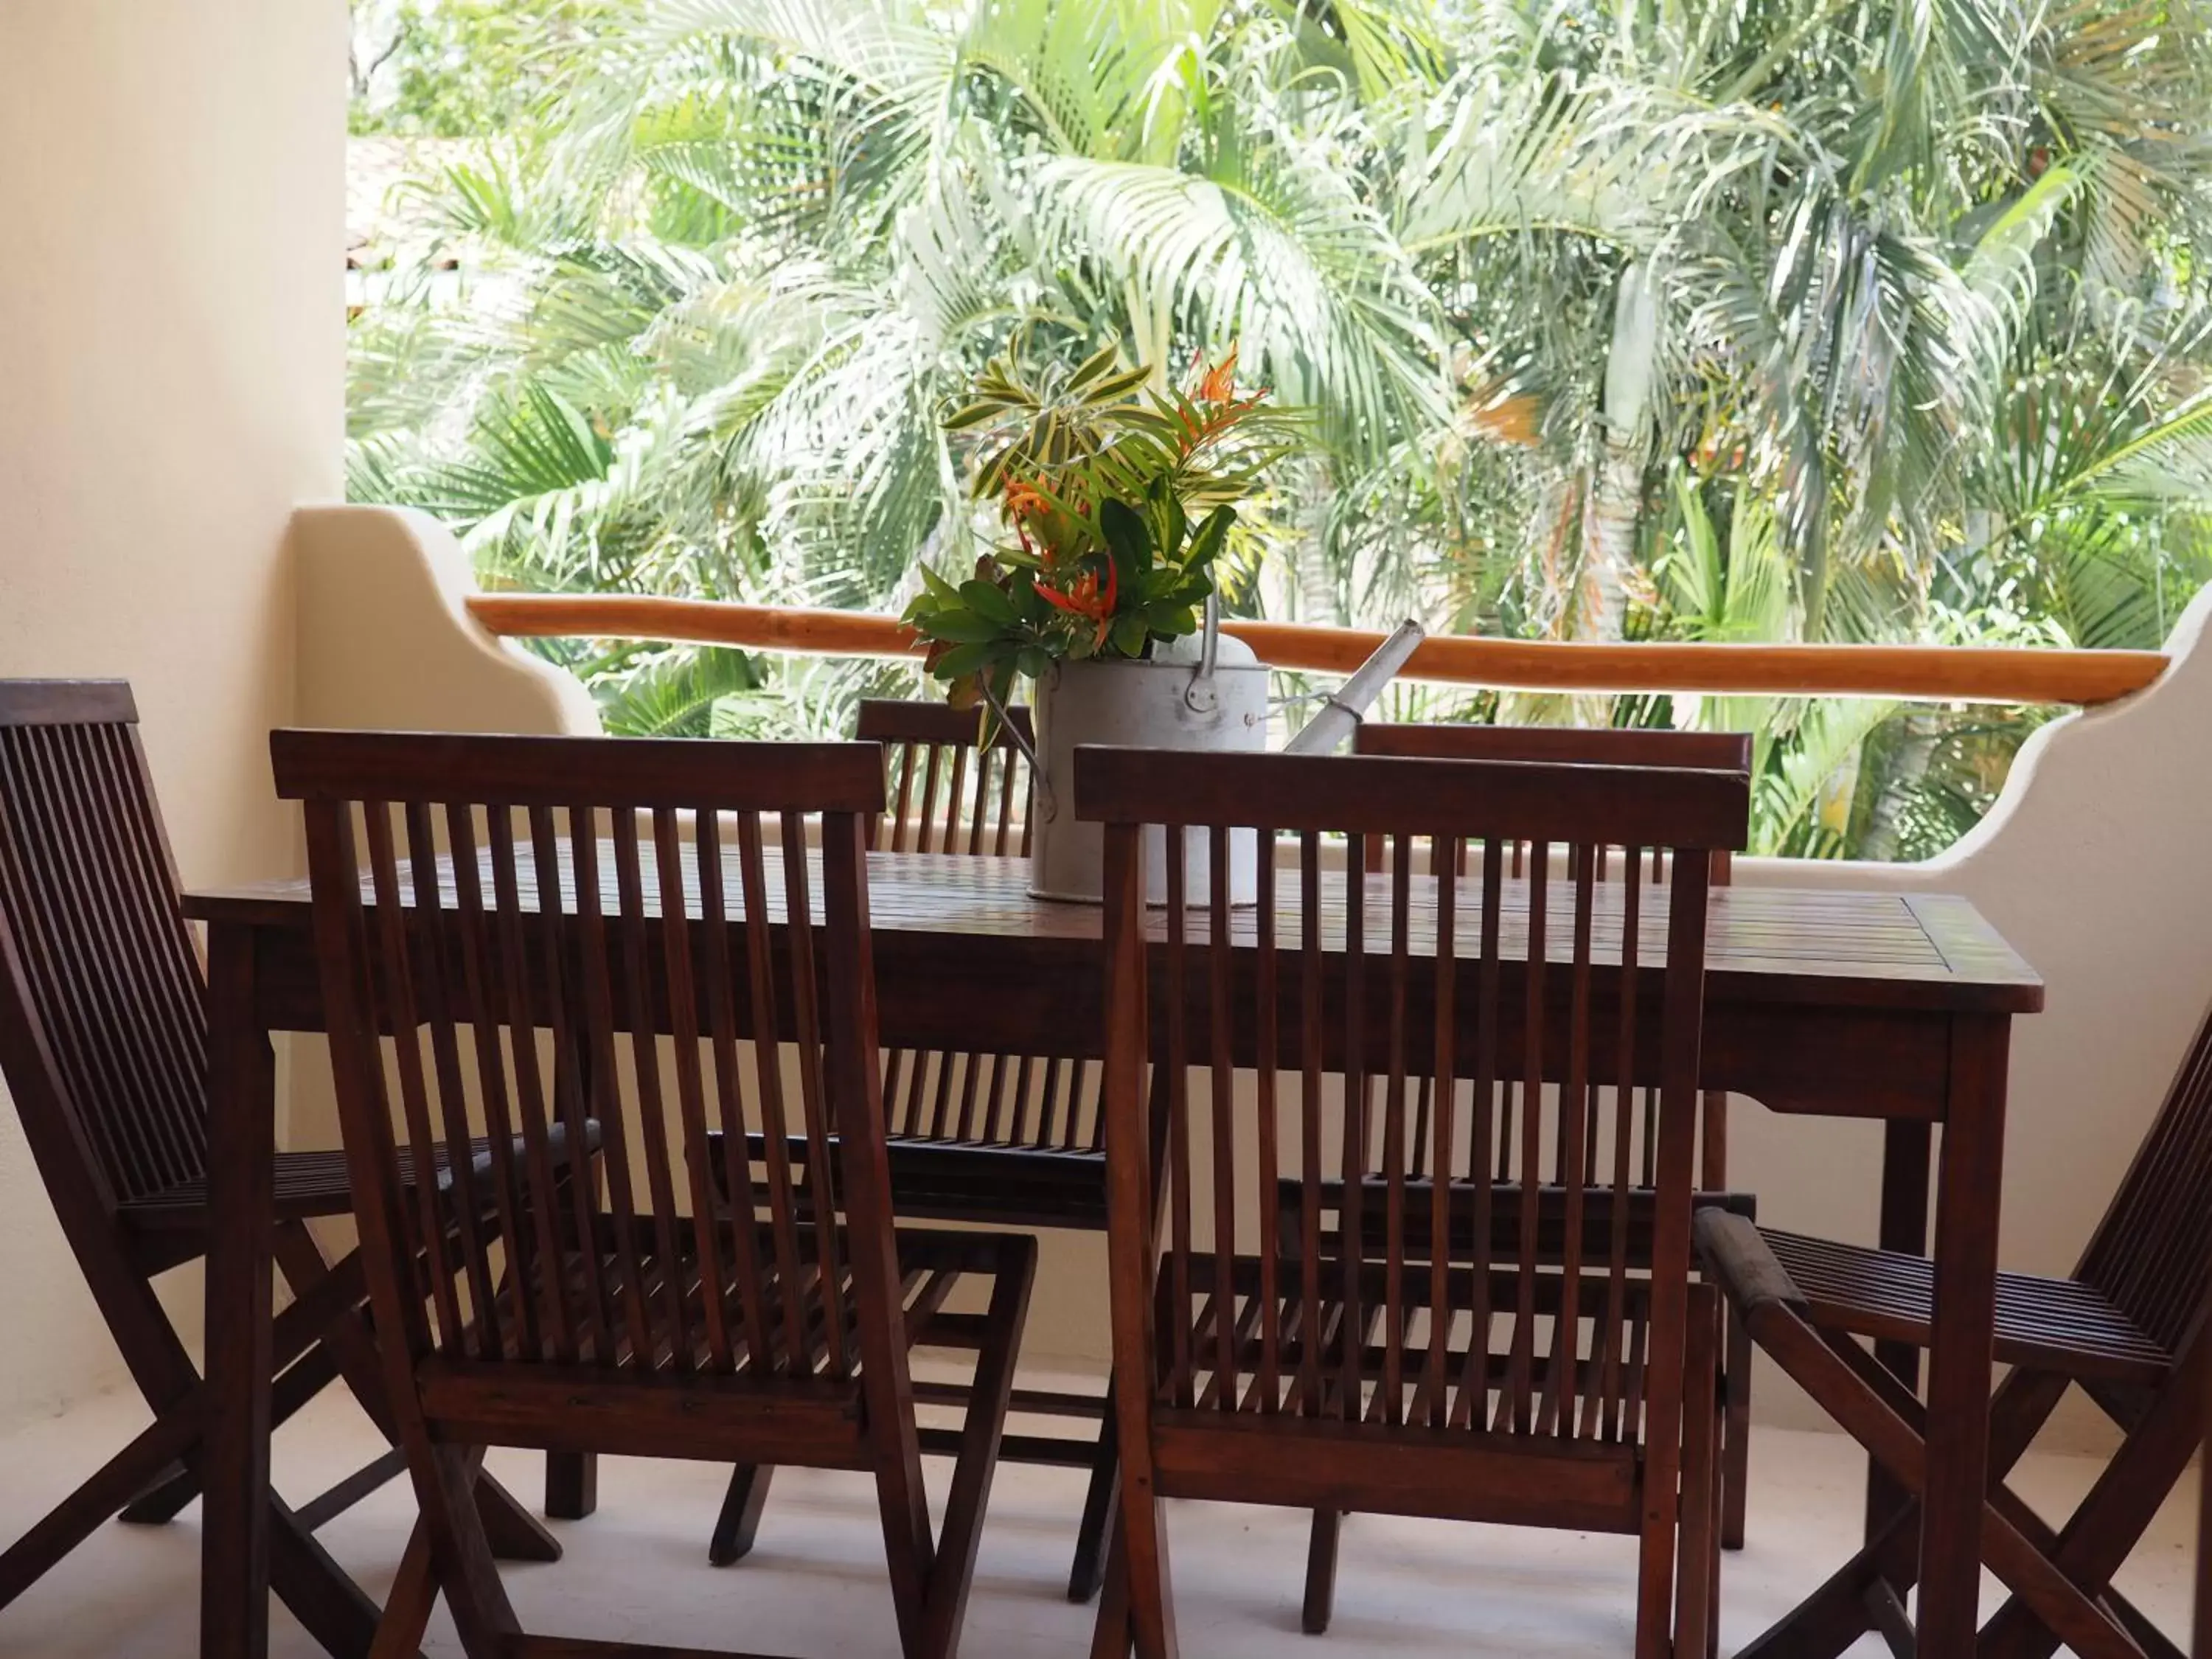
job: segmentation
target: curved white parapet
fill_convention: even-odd
[[[2029,1271],[2066,1271],[2108,1202],[2212,998],[2212,588],[2186,610],[2167,642],[2172,665],[2153,686],[2125,701],[2053,721],[2021,750],[1995,810],[1952,850],[1920,866],[1743,860],[1736,879],[1768,884],[1962,893],[2046,980],[2046,1010],[2014,1024],[2003,1208],[2006,1264]],[[1760,1193],[1762,1221],[1863,1237],[1872,1237],[1875,1139],[1742,1113],[1730,1177]]]
[[[298,720],[308,726],[552,734],[599,732],[600,721],[588,692],[573,676],[483,629],[468,613],[465,600],[477,589],[467,558],[447,530],[426,514],[394,507],[348,506],[303,507],[294,515],[292,535],[298,579]]]

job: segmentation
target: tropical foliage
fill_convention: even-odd
[[[489,581],[900,609],[933,570],[957,590],[1000,535],[974,500],[974,456],[942,422],[1011,336],[1010,384],[1056,385],[1103,352],[1122,370],[1241,350],[1242,374],[1310,417],[1307,444],[1248,507],[1213,578],[1239,612],[1543,637],[1969,641],[2152,646],[2212,565],[2211,53],[2185,0],[580,0],[497,80],[533,89],[526,115],[503,106],[397,196],[392,264],[362,296],[352,356],[352,491],[428,507],[465,532]],[[2040,712],[1684,698],[1545,700],[1403,690],[1395,713],[1733,726],[1759,732],[1759,844],[1807,854],[1923,855],[1974,821]],[[578,641],[561,647],[623,730],[833,729],[853,698],[905,671]],[[421,17],[466,18],[461,0],[408,0]]]

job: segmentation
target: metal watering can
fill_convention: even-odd
[[[1038,684],[1033,711],[1036,743],[1029,754],[1033,770],[1030,893],[1036,897],[1096,903],[1103,898],[1103,827],[1073,817],[1072,781],[1075,748],[1093,744],[1260,753],[1267,747],[1269,670],[1244,643],[1220,633],[1218,601],[1208,600],[1203,632],[1194,640],[1170,641],[1146,659],[1056,662]],[[1336,693],[1323,695],[1324,709],[1286,744],[1287,752],[1324,752],[1341,743],[1423,635],[1418,623],[1405,623]],[[1228,840],[1230,899],[1237,906],[1256,903],[1259,860],[1255,830],[1234,831]],[[1185,830],[1186,902],[1194,907],[1210,902],[1212,878],[1208,836],[1200,829]],[[1165,830],[1154,825],[1146,831],[1146,901],[1158,906],[1167,903]]]

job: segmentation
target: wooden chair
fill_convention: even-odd
[[[884,1085],[894,1197],[901,1212],[957,1222],[1104,1230],[1103,1155],[1097,1067],[1090,1063],[960,1053],[893,1051],[884,1057]],[[871,700],[861,704],[855,737],[884,744],[890,798],[889,815],[872,827],[871,847],[897,852],[1022,856],[1029,851],[1030,773],[1019,743],[1030,737],[1030,711],[1018,707],[989,750],[979,749],[977,714],[941,704]],[[1069,1408],[1096,1421],[1100,1402],[1024,1394],[1022,1410]],[[1091,1443],[1063,1442],[1044,1462],[1091,1465]],[[937,788],[941,775],[946,783],[940,817]]]
[[[177,880],[137,732],[133,696],[122,682],[0,682],[0,1066],[59,1224],[154,1423],[0,1556],[0,1607],[13,1601],[111,1515],[149,1523],[169,1521],[200,1491],[201,1378],[154,1292],[154,1277],[203,1255],[207,1241],[208,1040],[204,968],[179,906]],[[392,1427],[364,1308],[367,1289],[358,1256],[327,1263],[303,1223],[350,1212],[355,1198],[340,1153],[281,1153],[275,1174],[277,1261],[296,1298],[275,1322],[272,1414],[280,1424],[341,1376],[381,1428]],[[272,1498],[271,1574],[276,1589],[327,1648],[343,1652],[375,1623],[376,1612],[314,1543],[312,1532],[401,1470],[395,1452],[295,1511]],[[482,1492],[502,1550],[532,1559],[558,1559],[558,1546],[504,1492],[487,1483]],[[489,1143],[477,1140],[468,1157],[483,1160]]]
[[[1103,1231],[1106,1209],[1097,1066],[1091,1062],[946,1052],[891,1051],[883,1062],[892,1200],[897,1215],[963,1223]],[[934,702],[868,700],[860,704],[855,738],[885,746],[887,813],[869,822],[869,847],[891,852],[1022,856],[1029,851],[1030,772],[1021,743],[1030,737],[1030,710],[1017,707],[990,749],[980,748],[978,714]],[[1115,1491],[1115,1459],[1104,1398],[1073,1391],[1017,1389],[1012,1409],[1026,1417],[1066,1419],[1077,1433],[1007,1435],[1000,1456],[1007,1461],[1086,1468],[1091,1473],[1067,1588],[1070,1600],[1087,1602],[1098,1590]],[[727,1565],[751,1550],[774,1471],[757,1465],[734,1469],[710,1544],[709,1560]],[[957,1404],[964,1396],[957,1385],[921,1383],[918,1397],[935,1404]],[[957,1431],[924,1427],[924,1451],[949,1453],[957,1446]]]
[[[1161,1500],[1182,1497],[1609,1530],[1640,1537],[1638,1655],[1704,1651],[1717,1556],[1717,1322],[1711,1288],[1691,1281],[1690,1230],[1710,852],[1743,844],[1748,782],[1728,774],[1370,757],[1243,756],[1085,748],[1076,757],[1076,811],[1105,825],[1106,1093],[1115,1374],[1124,1500],[1093,1656],[1177,1652]],[[1236,837],[1255,833],[1261,869],[1255,911],[1233,912],[1219,884],[1192,913],[1188,842],[1218,871]],[[1639,861],[1617,885],[1597,879],[1598,848],[1681,848],[1659,916],[1647,913]],[[1145,824],[1165,825],[1165,916],[1147,915],[1143,869]],[[1388,872],[1330,890],[1328,834],[1344,835],[1343,866],[1361,872],[1369,838],[1388,839]],[[1638,1167],[1643,1082],[1656,1082],[1661,1109],[1651,1181]],[[1504,842],[1529,842],[1525,909],[1507,907]],[[1165,1076],[1164,1153],[1157,1178],[1143,1075]],[[1449,1106],[1415,1122],[1419,1077],[1450,1079]],[[1435,883],[1412,875],[1416,837],[1445,848]],[[1254,1107],[1237,1104],[1228,1079],[1253,1068]],[[1475,873],[1460,876],[1459,842],[1482,844]],[[1414,1176],[1414,1142],[1425,1142],[1429,1176]],[[1189,1074],[1209,1072],[1202,1111]]]
[[[1035,1241],[1023,1235],[895,1231],[885,1150],[864,851],[866,823],[884,803],[878,747],[277,732],[271,739],[279,793],[304,802],[317,935],[344,1139],[390,1391],[423,1516],[410,1559],[428,1561],[471,1659],[649,1650],[522,1634],[469,1499],[487,1444],[866,1470],[876,1478],[902,1650],[912,1659],[955,1652],[1034,1272]],[[909,1349],[957,1346],[978,1356],[942,1532],[933,1535],[921,1477]],[[471,1176],[449,1205],[404,1185],[403,1156],[429,1157],[476,1094],[495,1132],[489,1177]],[[561,1163],[586,1121],[601,1125],[605,1184]],[[428,1597],[395,1595],[395,1649],[417,1634]],[[947,1297],[972,1278],[989,1291],[982,1316],[943,1313]],[[547,1078],[537,1050],[544,1032],[584,1062]],[[457,873],[449,884],[434,863],[441,833]],[[820,852],[807,852],[806,817],[819,814]]]
[[[2206,1438],[2199,1471],[2200,1498],[2197,1576],[2196,1579],[2194,1638],[2191,1649],[2192,1659],[2212,1659],[2212,1370],[2208,1370],[2205,1406]]]
[[[1983,1558],[2013,1594],[1982,1631],[1978,1651],[1990,1659],[2044,1659],[2063,1644],[2087,1658],[2175,1659],[2180,1650],[2115,1590],[2111,1582],[2203,1441],[2212,1354],[2212,1016],[2207,1016],[2148,1134],[2070,1279],[2002,1274],[1997,1289],[1996,1359],[2013,1367],[1993,1396]],[[1923,1259],[1754,1227],[1741,1218],[1700,1215],[1697,1233],[1702,1256],[1759,1344],[1910,1493],[1919,1490],[1923,1413],[1913,1392],[1859,1346],[1862,1339],[1924,1348],[1930,1340],[1931,1267]],[[1820,1590],[1745,1652],[1764,1656],[1834,1656],[1871,1629],[1903,1653],[1911,1639],[1901,1610],[1917,1570],[1917,1507],[1907,1504]],[[2070,1387],[2079,1387],[2124,1433],[2122,1447],[2065,1524],[2054,1530],[2013,1495],[2004,1481]]]
[[[943,702],[869,699],[860,702],[854,726],[855,739],[884,744],[889,778],[886,812],[869,825],[870,848],[904,852],[1026,856],[1030,849],[1031,775],[1024,747],[1035,742],[1030,711],[1024,706],[1008,709],[1008,729],[1000,731],[989,749],[981,748],[979,710],[957,708]]]
[[[1450,759],[1695,769],[1749,775],[1753,760],[1753,738],[1744,733],[1691,732],[1632,728],[1516,727],[1464,725],[1406,725],[1371,722],[1360,726],[1354,742],[1355,753]],[[1726,1320],[1723,1364],[1724,1424],[1721,1539],[1724,1549],[1741,1550],[1745,1538],[1749,1448],[1752,1344],[1740,1321]],[[1729,1097],[1723,1091],[1702,1094],[1698,1186],[1702,1196],[1747,1214],[1755,1214],[1755,1197],[1729,1189],[1727,1170]],[[1317,1516],[1311,1555],[1312,1591],[1309,1600],[1309,1629],[1317,1612],[1325,1622],[1327,1583],[1334,1571],[1336,1517]],[[1732,853],[1723,850],[1711,858],[1712,884],[1725,886],[1732,877]],[[1517,841],[1508,850],[1510,875],[1522,875],[1528,849]],[[1665,860],[1654,856],[1645,874],[1655,885],[1666,880]],[[1383,849],[1379,842],[1369,842],[1368,868],[1379,871]],[[1601,853],[1599,874],[1610,873]]]

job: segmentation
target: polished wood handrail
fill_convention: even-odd
[[[2169,659],[2159,652],[1976,647],[1817,644],[1595,643],[1521,641],[1453,635],[1426,638],[1416,649],[1402,677],[1420,681],[1526,690],[1601,692],[1632,691],[1749,695],[1881,696],[1926,701],[2096,706],[2146,689],[2164,672]],[[501,593],[474,594],[467,602],[474,619],[495,635],[508,636],[623,638],[696,642],[805,654],[897,657],[920,654],[916,635],[897,618],[882,614],[629,595]],[[1354,670],[1386,637],[1380,631],[1234,619],[1223,626],[1277,668],[1339,674]]]

